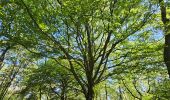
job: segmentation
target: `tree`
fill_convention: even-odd
[[[12,10],[17,10],[15,18],[11,11],[10,13],[14,19],[11,23],[13,32],[16,33],[14,36],[9,35],[14,42],[21,45],[25,47],[29,50],[36,53],[43,55],[50,58],[54,58],[58,61],[58,58],[66,59],[69,64],[69,70],[73,75],[75,79],[81,87],[84,94],[87,100],[92,100],[94,96],[94,91],[93,89],[95,85],[106,79],[113,74],[115,67],[124,63],[123,60],[128,54],[125,53],[117,54],[114,58],[110,55],[116,53],[118,47],[124,46],[123,41],[127,40],[129,36],[139,33],[142,34],[142,31],[146,31],[146,26],[152,19],[151,15],[155,12],[151,10],[151,6],[147,2],[146,5],[142,3],[141,4],[142,0],[131,0],[133,1],[125,0],[116,0],[112,1],[108,0],[83,0],[85,1],[78,0],[74,1],[74,0],[57,1],[49,0],[41,1],[39,0],[30,2],[22,0],[17,0],[12,2],[13,6]],[[9,10],[10,5],[8,5],[6,10]],[[114,65],[108,64],[113,61]],[[3,21],[1,25],[4,25]]]
[[[75,83],[72,75],[66,69],[62,68],[64,66],[61,66],[58,64],[53,60],[49,60],[37,65],[38,68],[31,66],[25,69],[24,73],[27,73],[27,76],[23,76],[23,81],[22,82],[25,87],[21,90],[20,91],[20,96],[24,97],[30,94],[29,98],[35,99],[37,98],[42,99],[42,97],[46,97],[48,99],[66,100],[71,99],[75,99],[78,95],[80,91],[81,90],[77,87],[72,87],[78,85]],[[34,97],[32,96],[31,98],[31,95],[34,95]],[[64,65],[67,66],[67,64]]]
[[[165,40],[164,53],[164,61],[167,67],[168,73],[170,78],[170,30],[169,32],[170,24],[170,20],[167,16],[167,9],[166,11],[167,8],[165,3],[164,0],[159,0],[159,2],[161,13],[162,23],[163,21],[164,27]]]
[[[28,66],[26,65],[29,65],[31,60],[28,58],[26,58],[26,55],[24,51],[20,52],[17,51],[22,50],[24,49],[20,48],[18,49],[9,49],[11,50],[7,53],[6,54],[5,61],[4,61],[2,69],[0,71],[0,99],[6,99],[11,97],[14,92],[18,89],[18,86],[21,80],[20,74],[22,73],[24,68]]]
[[[161,83],[157,85],[155,90],[154,92],[155,96],[154,94],[154,99],[169,99],[170,97],[169,92],[170,88],[170,84],[169,80],[166,79],[164,80],[161,82],[159,82]]]
[[[145,74],[151,71],[157,73],[158,70],[163,70],[163,68],[158,68],[158,66],[162,66],[162,57],[159,56],[162,54],[162,41],[157,44],[154,44],[158,42],[155,38],[152,33],[154,29],[155,21],[158,17],[154,15],[157,11],[155,5],[151,5],[150,1],[144,0],[76,0],[33,0],[29,1],[25,0],[3,0],[0,13],[0,26],[1,28],[0,33],[3,47],[1,57],[3,62],[5,55],[9,48],[17,46],[20,48],[23,47],[34,55],[28,58],[33,59],[37,57],[39,58],[30,63],[40,62],[44,61],[44,58],[56,61],[46,65],[45,63],[41,65],[36,69],[31,71],[31,76],[27,77],[24,72],[22,78],[28,78],[27,82],[34,85],[22,84],[21,87],[26,87],[22,92],[26,91],[26,95],[41,98],[42,95],[58,96],[62,99],[66,99],[69,93],[65,86],[69,84],[67,77],[74,77],[74,84],[79,84],[78,89],[81,87],[81,91],[87,100],[92,100],[95,96],[104,94],[105,98],[109,98],[111,89],[103,85],[105,84],[109,85],[109,78],[112,81],[119,80],[114,91],[114,98],[123,99],[127,96],[142,99],[144,94],[140,91],[142,87],[137,79],[126,78],[126,75],[133,74],[135,75],[131,75],[138,78],[138,76],[145,77]],[[103,87],[100,93],[96,88],[98,85]],[[113,76],[122,76],[124,80],[115,77]],[[130,79],[131,80],[136,82],[136,84],[130,84]],[[129,84],[123,84],[124,81],[129,82]],[[52,90],[49,83],[53,83]],[[135,88],[130,88],[127,86],[134,86]],[[141,81],[145,83],[146,79]],[[58,92],[54,90],[58,88]],[[161,3],[163,8],[165,6]],[[150,38],[152,35],[154,38]],[[62,74],[63,71],[66,74]],[[28,87],[32,87],[29,90]]]

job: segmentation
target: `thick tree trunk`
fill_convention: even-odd
[[[167,35],[165,35],[165,40],[164,53],[164,61],[167,67],[168,72],[169,76],[170,79],[170,34]]]
[[[85,97],[86,97],[86,100],[94,100],[94,90],[93,89],[94,85],[94,81],[92,77],[93,75],[92,76],[92,71],[91,70],[87,72],[90,72],[88,73],[87,74],[87,78],[88,82],[87,89]],[[90,67],[89,66],[89,68],[90,68]]]
[[[94,93],[93,86],[89,86],[88,89],[86,96],[86,100],[94,100]]]
[[[162,23],[163,21],[164,25],[165,29],[164,28],[165,34],[165,39],[164,54],[164,61],[167,67],[169,77],[170,79],[170,28],[169,30],[170,26],[169,23],[170,25],[170,20],[166,17],[167,15],[166,8],[164,0],[159,0],[160,7],[161,13]]]

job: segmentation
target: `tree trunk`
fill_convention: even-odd
[[[65,90],[65,86],[63,86],[63,89],[61,95],[61,100],[66,100],[66,96],[64,95],[66,95]]]
[[[123,100],[122,91],[120,85],[119,87],[119,99],[117,100]]]
[[[170,34],[167,35],[165,35],[165,40],[164,53],[164,61],[167,67],[168,72],[169,76],[170,79]]]
[[[41,100],[42,96],[41,86],[40,84],[39,95],[39,99]]]
[[[89,85],[88,88],[88,89],[85,96],[86,100],[94,100],[94,94],[93,85]]]
[[[167,67],[169,77],[170,79],[170,28],[169,30],[170,26],[169,23],[170,25],[170,21],[167,17],[166,7],[165,4],[164,0],[159,0],[160,7],[161,13],[162,23],[163,21],[164,25],[165,30],[164,28],[165,35],[165,39],[164,54],[164,61]]]
[[[86,96],[86,100],[94,100],[94,92],[93,88],[94,86],[94,82],[92,77],[93,75],[92,76],[92,71],[89,72],[88,70],[89,73],[87,73],[87,78],[88,82],[85,98]]]
[[[107,99],[108,95],[107,90],[107,85],[105,83],[105,90],[106,100],[108,100],[108,97]]]

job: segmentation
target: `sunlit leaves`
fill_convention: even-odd
[[[9,43],[15,43],[16,47],[22,46],[28,51],[25,53],[29,55],[25,57],[31,59],[31,65],[23,71],[24,73],[22,74],[24,91],[30,92],[35,96],[40,93],[41,89],[45,94],[52,93],[50,88],[57,89],[56,93],[62,93],[62,84],[67,82],[77,91],[81,88],[83,89],[77,93],[84,93],[84,95],[91,94],[87,89],[94,89],[97,94],[100,87],[104,88],[104,83],[99,83],[108,79],[111,84],[105,83],[108,85],[115,86],[113,89],[108,90],[114,93],[113,95],[119,98],[128,96],[132,97],[122,82],[122,77],[123,77],[127,87],[133,87],[131,90],[138,98],[140,94],[134,87],[132,81],[137,80],[133,77],[140,79],[139,76],[144,77],[149,75],[146,73],[151,73],[156,75],[165,72],[162,61],[163,46],[161,38],[155,37],[154,34],[159,34],[161,28],[159,27],[160,17],[155,10],[157,6],[155,3],[151,5],[150,1],[144,0],[30,0],[32,1],[24,0],[14,0],[15,2],[8,3],[2,6],[1,15],[1,21],[2,35],[6,39],[2,38],[2,45]],[[146,78],[136,82],[138,90],[142,91],[142,86],[145,86]],[[150,94],[142,92],[144,96],[145,94],[147,99],[151,98]],[[102,88],[101,92],[105,91]],[[112,82],[110,81],[118,81],[116,82]]]

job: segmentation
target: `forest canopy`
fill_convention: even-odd
[[[168,100],[170,97],[170,14],[170,1],[166,0],[0,0],[0,100]]]

